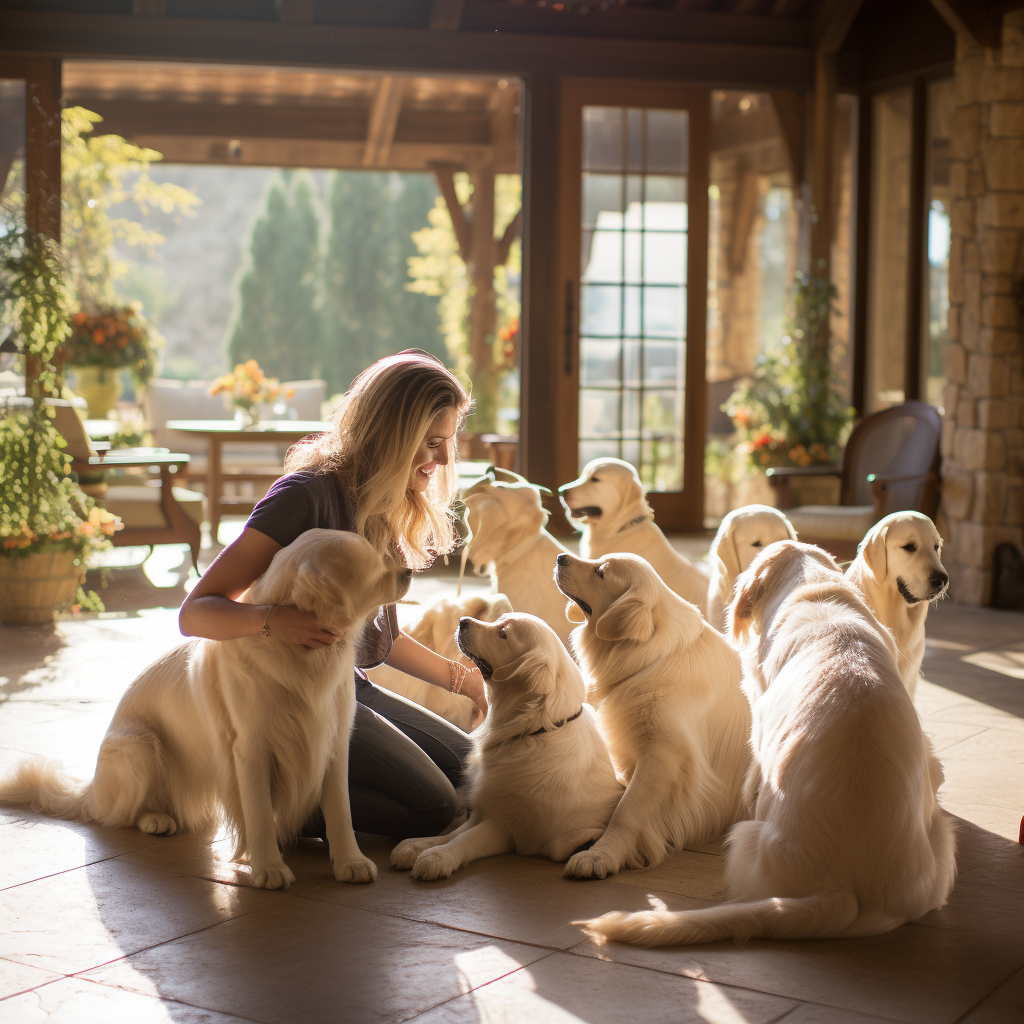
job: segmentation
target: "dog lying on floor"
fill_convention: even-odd
[[[540,489],[529,483],[509,483],[485,479],[470,487],[463,498],[467,509],[466,520],[470,533],[466,543],[466,553],[477,571],[488,571],[497,591],[505,594],[515,611],[535,615],[549,625],[567,647],[572,625],[565,617],[565,602],[554,583],[552,576],[556,557],[566,550],[545,528],[548,516],[541,503]]]
[[[578,479],[557,489],[572,525],[584,529],[579,551],[584,558],[600,558],[610,553],[623,552],[639,555],[651,564],[670,589],[706,613],[709,578],[674,549],[654,520],[652,511],[645,499],[643,486],[634,466],[616,458],[601,458],[589,462]]]
[[[767,505],[752,504],[731,511],[723,519],[709,551],[708,560],[712,573],[707,596],[707,620],[718,630],[724,633],[726,626],[726,611],[732,600],[736,578],[746,569],[763,548],[777,541],[797,538],[795,530],[782,512]]]
[[[591,849],[575,854],[564,872],[571,877],[605,877],[627,867],[657,866],[669,850],[699,845],[721,833],[741,817],[743,781],[749,760],[750,710],[741,688],[741,660],[725,639],[704,620],[697,608],[674,594],[645,560],[633,555],[617,555],[595,560],[580,559],[566,553],[557,557],[556,580],[561,591],[582,613],[584,621],[571,638],[588,684],[588,701],[595,707],[619,777],[629,783],[604,835]]]
[[[414,639],[446,658],[470,664],[469,660],[459,651],[454,638],[460,618],[466,616],[490,622],[513,609],[504,594],[488,595],[471,595],[458,600],[442,599],[425,610],[419,620],[405,631]],[[366,671],[373,682],[418,704],[468,733],[473,729],[479,713],[473,701],[467,696],[456,694],[384,664]]]
[[[935,797],[944,776],[897,671],[895,645],[826,551],[788,540],[769,547],[740,578],[730,625],[735,639],[743,641],[744,683],[753,708],[753,759],[745,788],[754,820],[737,823],[729,834],[726,867],[731,902],[714,908],[679,913],[657,910],[630,914],[614,913],[583,923],[598,942],[610,939],[648,945],[756,938],[793,939],[880,935],[945,904],[956,874],[953,827]]]
[[[123,694],[100,748],[94,779],[86,785],[67,778],[54,763],[39,760],[22,763],[0,786],[0,803],[19,805],[62,818],[159,834],[208,829],[221,814],[237,837],[233,859],[248,861],[253,887],[286,888],[294,879],[278,848],[295,838],[318,803],[323,811],[336,880],[367,883],[376,877],[376,865],[360,853],[352,827],[347,782],[349,737],[355,711],[354,646],[367,618],[381,605],[399,600],[408,590],[411,571],[384,561],[367,541],[351,532],[313,529],[276,553],[268,569],[239,599],[250,604],[290,604],[315,613],[321,625],[340,634],[336,643],[314,651],[271,633],[223,641],[193,639],[171,650],[146,669]]]
[[[857,556],[846,572],[846,577],[860,592],[865,602],[881,623],[891,631],[897,648],[900,675],[912,700],[915,696],[925,645],[925,623],[930,602],[939,599],[945,592],[949,578],[940,560],[942,540],[930,519],[919,512],[903,511],[886,516],[871,528],[859,546]]]
[[[585,684],[576,665],[551,629],[537,617],[523,614],[506,614],[493,623],[463,617],[458,630],[458,646],[479,666],[487,684],[489,715],[474,737],[475,747],[470,761],[467,801],[472,810],[468,822],[447,836],[405,840],[392,851],[391,864],[398,869],[412,869],[413,878],[425,880],[443,878],[474,860],[509,852],[540,855],[562,862],[580,846],[601,836],[623,791],[615,776],[607,747],[598,730],[593,712],[585,703]]]

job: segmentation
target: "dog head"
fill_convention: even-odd
[[[478,666],[486,683],[490,710],[487,721],[488,735],[511,727],[511,733],[539,728],[547,728],[575,713],[584,701],[585,687],[581,674],[552,629],[538,617],[520,613],[506,613],[491,623],[464,616],[460,621],[456,637],[460,650]]]
[[[727,633],[736,641],[742,642],[751,632],[761,635],[779,607],[789,594],[799,586],[837,576],[841,582],[842,574],[834,558],[820,547],[792,540],[785,540],[773,544],[756,556],[748,568],[738,577],[735,596],[729,611]]]
[[[445,657],[457,658],[459,653],[452,649],[459,620],[465,617],[491,622],[514,609],[504,594],[474,594],[458,600],[442,599],[424,611],[418,622],[407,630],[409,636]]]
[[[593,529],[599,527],[602,534],[614,532],[631,519],[651,511],[644,498],[644,489],[636,470],[631,464],[615,458],[606,457],[590,461],[578,479],[558,488],[559,497],[569,519],[576,525],[588,525]]]
[[[292,604],[303,610],[315,613],[322,626],[334,629],[344,629],[360,621],[381,605],[396,602],[408,592],[412,574],[410,569],[380,555],[368,541],[353,532],[321,529],[313,529],[303,533],[292,543],[276,553],[266,573],[252,587],[252,597],[258,603]]]
[[[472,486],[465,495],[468,556],[478,568],[493,562],[528,538],[541,532],[547,521],[547,512],[542,508],[540,488],[526,482],[506,483],[485,478]]]
[[[887,515],[868,531],[858,549],[857,559],[862,562],[876,582],[881,585],[890,580],[907,605],[938,599],[946,590],[949,578],[940,560],[942,540],[931,520],[920,512],[902,511]]]
[[[788,539],[797,540],[796,532],[787,518],[778,510],[766,505],[751,504],[732,511],[723,519],[709,552],[709,562],[714,573],[731,584],[769,544]]]

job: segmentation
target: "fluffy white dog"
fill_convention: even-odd
[[[412,870],[414,878],[429,880],[445,877],[472,861],[506,852],[541,855],[563,862],[578,847],[601,836],[622,793],[592,710],[585,705],[585,687],[581,673],[552,630],[541,619],[525,614],[506,614],[491,624],[468,618],[461,619],[458,634],[460,648],[479,666],[487,683],[489,715],[477,734],[469,768],[468,804],[473,808],[468,822],[447,836],[405,840],[392,851],[392,866]]]
[[[470,533],[465,550],[477,571],[488,571],[497,591],[505,594],[515,611],[534,615],[546,622],[566,645],[573,626],[565,617],[565,602],[554,583],[552,576],[556,557],[566,550],[545,528],[548,516],[541,503],[540,488],[525,482],[504,482],[485,479],[471,486],[464,496],[467,513],[466,520]]]
[[[559,488],[559,496],[572,523],[584,529],[579,551],[584,558],[600,558],[612,552],[634,553],[648,561],[673,591],[706,613],[709,578],[674,549],[654,520],[653,513],[644,497],[644,489],[636,470],[631,464],[615,458],[601,458],[589,462],[578,479]]]
[[[376,865],[360,853],[352,827],[347,783],[349,737],[355,710],[354,645],[368,617],[382,604],[396,601],[408,591],[410,571],[384,562],[369,543],[354,533],[317,529],[306,532],[275,555],[269,568],[240,598],[250,604],[290,604],[315,613],[321,626],[339,633],[336,643],[314,651],[271,633],[223,641],[192,639],[161,657],[129,686],[119,703],[100,748],[94,780],[86,785],[67,778],[52,761],[23,762],[0,786],[0,802],[28,806],[45,814],[112,827],[136,826],[146,833],[170,834],[179,829],[202,831],[213,825],[220,811],[237,838],[233,859],[249,861],[253,887],[286,888],[294,879],[277,846],[294,838],[318,803],[322,807],[336,880],[367,883],[376,877]]]
[[[561,592],[577,606],[585,621],[572,635],[588,685],[588,699],[598,710],[599,722],[620,778],[629,784],[604,835],[591,849],[576,854],[568,863],[565,874],[576,877],[603,877],[625,868],[660,864],[668,850],[701,844],[722,832],[742,815],[742,785],[749,760],[750,710],[741,688],[741,660],[725,639],[704,620],[697,608],[674,594],[648,563],[636,555],[618,555],[596,560],[580,559],[566,553],[559,556],[555,577]]]
[[[949,577],[940,560],[942,540],[930,518],[918,512],[903,511],[888,515],[871,528],[859,546],[857,556],[846,572],[846,577],[859,591],[880,622],[892,632],[896,644],[900,675],[912,700],[915,696],[925,645],[925,624],[929,603],[941,597],[946,589]]]
[[[752,504],[731,511],[723,519],[710,549],[708,559],[712,573],[707,596],[707,620],[722,633],[726,627],[726,610],[731,602],[736,579],[762,550],[770,544],[785,539],[797,540],[796,532],[784,514],[770,505]]]
[[[788,541],[771,546],[741,577],[732,612],[732,630],[737,640],[752,637],[743,649],[744,684],[753,707],[753,759],[746,786],[754,820],[737,823],[729,836],[726,871],[732,903],[708,909],[677,913],[657,910],[633,914],[611,914],[585,923],[593,937],[651,945],[754,938],[799,939],[882,934],[944,905],[955,880],[955,845],[952,825],[939,806],[935,794],[944,777],[897,671],[894,644],[828,554],[814,546]]]

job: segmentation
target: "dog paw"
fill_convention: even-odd
[[[137,827],[143,832],[155,835],[173,835],[177,830],[177,825],[174,819],[166,814],[155,812],[146,812],[138,818]]]
[[[361,857],[344,863],[335,863],[334,868],[336,881],[350,883],[367,883],[377,880],[377,868],[374,862],[365,857]]]
[[[281,862],[261,869],[252,868],[251,883],[253,887],[258,888],[276,889],[287,888],[295,880],[295,876],[285,864]]]
[[[610,857],[598,848],[594,847],[575,854],[567,862],[564,872],[564,877],[577,878],[603,878],[610,874],[615,874],[618,870],[619,865]]]
[[[459,865],[450,862],[450,857],[444,853],[443,848],[434,848],[423,851],[417,858],[412,868],[412,877],[417,880],[430,881],[448,877]]]
[[[422,852],[430,847],[430,842],[422,839],[405,839],[392,850],[390,860],[391,866],[398,870],[410,870]]]

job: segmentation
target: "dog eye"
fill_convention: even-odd
[[[592,476],[589,481],[590,482],[599,482],[599,478],[596,476]]]
[[[904,551],[905,550],[910,553],[914,553],[916,550],[916,545],[912,542],[902,546]]]
[[[599,565],[599,566],[595,567],[595,572],[597,576],[603,579],[604,577],[603,567]]]
[[[934,549],[937,553],[940,549],[940,544],[936,543],[934,546]]]
[[[757,548],[763,547],[762,546],[762,544],[759,540],[757,541],[752,542],[751,546]]]
[[[498,633],[499,637],[503,639],[507,639],[506,631],[506,627],[499,627]]]

